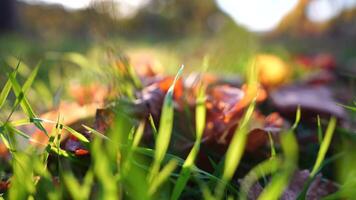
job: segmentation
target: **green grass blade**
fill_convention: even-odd
[[[81,189],[80,185],[77,180],[74,176],[74,175],[69,172],[65,172],[67,173],[63,173],[62,179],[64,183],[64,184],[68,191],[70,196],[74,199],[77,200],[82,200],[86,199],[84,193],[81,192],[84,192],[79,189]]]
[[[248,135],[249,131],[248,130],[248,125],[254,110],[256,103],[254,99],[253,101],[249,106],[239,126],[236,130],[231,141],[227,150],[222,178],[223,182],[216,187],[216,193],[217,199],[221,199],[227,183],[231,180],[239,164],[244,153]]]
[[[356,112],[356,106],[350,106],[346,105],[338,104],[338,105],[343,107],[349,110],[354,111]],[[353,103],[356,105],[355,102]]]
[[[24,93],[20,85],[17,81],[15,77],[15,73],[13,72],[12,72],[9,77],[10,80],[12,85],[13,90],[17,98],[17,100],[20,105],[22,109],[29,118],[35,118],[36,116]],[[48,136],[48,134],[46,130],[41,124],[41,123],[34,122],[35,125]]]
[[[12,149],[10,145],[10,143],[6,137],[5,137],[3,132],[1,132],[0,135],[0,137],[6,148],[11,151]]]
[[[138,127],[136,131],[135,132],[135,133],[132,144],[132,149],[136,149],[138,146],[142,138],[144,132],[145,124],[144,122],[141,122]]]
[[[13,90],[17,98],[16,101],[15,105],[20,104],[23,110],[29,118],[31,118],[35,117],[35,115],[32,108],[29,103],[26,97],[25,96],[24,92],[21,87],[17,80],[16,79],[14,73],[11,73],[9,77],[12,85]]]
[[[312,170],[310,174],[310,176],[314,176],[317,172],[320,167],[320,166],[324,159],[331,142],[334,131],[335,130],[337,121],[335,117],[332,117],[329,122],[328,126],[326,130],[325,135],[320,147],[317,157],[316,161]]]
[[[12,121],[11,120],[10,125],[14,127],[25,125],[32,124],[32,122],[30,120],[30,119],[25,118],[27,119],[22,119],[14,121]]]
[[[317,115],[317,124],[318,128],[317,132],[318,134],[318,140],[319,144],[321,144],[323,139],[322,130],[320,117],[321,116]]]
[[[31,138],[30,136],[23,132],[15,128],[8,124],[9,125],[6,125],[9,130],[10,131],[11,131],[19,135],[28,140]]]
[[[196,101],[196,117],[195,115],[196,123],[196,139],[200,141],[203,135],[205,127],[206,121],[206,114],[205,99],[206,101],[205,88],[203,87],[201,87],[199,91],[198,97]]]
[[[5,84],[5,85],[0,94],[0,110],[5,103],[6,99],[8,96],[10,92],[11,88],[11,82],[9,79]]]
[[[35,79],[38,73],[38,72],[40,66],[40,62],[31,73],[28,77],[24,84],[22,88],[22,90],[26,95],[26,93],[31,86]]]
[[[89,140],[83,135],[70,127],[65,125],[63,125],[63,128],[69,132],[73,135],[80,141],[85,143],[89,143]]]
[[[68,172],[64,173],[63,176],[64,185],[65,185],[69,192],[69,193],[73,199],[78,200],[84,200],[89,199],[90,195],[91,187],[90,187],[94,179],[94,177],[92,171],[88,171],[85,177],[84,178],[83,185],[80,185],[79,183],[72,173]]]
[[[5,102],[11,90],[11,82],[10,77],[6,82],[4,87],[1,91],[0,96],[0,109],[1,109]],[[17,66],[13,72],[14,76],[15,77],[16,77],[18,68],[20,64],[20,62],[18,62]]]
[[[248,135],[247,124],[251,117],[254,109],[255,107],[255,102],[253,102],[248,108],[246,112],[240,127],[236,130],[227,151],[225,161],[224,171],[222,176],[224,180],[229,181],[232,177],[242,157],[245,147],[247,136]]]
[[[155,156],[151,171],[149,180],[151,180],[152,182],[153,177],[157,174],[160,168],[160,165],[168,149],[168,148],[170,141],[173,125],[174,110],[173,101],[173,95],[174,89],[176,82],[181,75],[184,68],[184,66],[182,66],[178,72],[176,76],[165,97],[161,114],[160,123],[156,142],[155,147]]]
[[[296,129],[301,119],[301,108],[299,105],[296,112],[296,116],[295,121],[292,127],[293,130]]]
[[[200,148],[201,138],[202,138],[206,122],[206,118],[205,97],[205,88],[200,88],[200,89],[197,100],[196,109],[196,118],[195,116],[196,122],[196,139],[193,147],[188,155],[188,156],[184,163],[181,171],[172,193],[171,200],[177,200],[181,194],[189,179],[191,175],[191,171]]]
[[[152,128],[154,139],[156,139],[158,134],[158,132],[154,122],[153,118],[151,114],[149,114],[149,119],[148,117],[149,121],[149,122]]]
[[[85,136],[68,126],[63,124],[58,124],[57,122],[45,119],[37,118],[31,118],[31,121],[34,123],[42,123],[42,122],[46,123],[55,124],[60,126],[64,126],[62,127],[69,132],[76,137],[78,137],[76,138],[82,142],[87,143],[89,143],[89,141]],[[102,135],[101,133],[98,134]],[[88,126],[87,128],[89,128]]]
[[[271,157],[272,157],[276,156],[276,152],[273,139],[271,134],[272,133],[268,132],[268,136],[271,148]]]
[[[30,67],[23,62],[22,61],[21,59],[14,57],[11,56],[6,59],[6,63],[16,71],[17,71],[19,75],[23,77],[27,77],[30,72]],[[21,64],[21,69],[20,67]]]
[[[83,127],[91,133],[92,133],[96,135],[101,138],[106,139],[104,140],[109,140],[109,138],[103,134],[92,128],[83,124],[82,125]]]

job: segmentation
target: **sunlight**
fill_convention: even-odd
[[[86,7],[89,6],[89,5],[91,1],[89,0],[23,0],[30,3],[43,3],[54,4],[58,4],[62,5],[67,8],[70,9],[81,9]]]
[[[250,1],[242,0],[216,0],[217,4],[221,9],[221,10],[227,14],[238,24],[243,26],[251,31],[260,32],[264,32],[273,30],[277,26],[284,16],[296,6],[299,0],[248,0]],[[306,11],[307,16],[311,21],[320,22],[328,20],[338,14],[344,9],[356,6],[356,0],[317,0],[315,1],[311,1]],[[22,0],[31,3],[40,3],[59,4],[68,9],[80,9],[88,7],[93,2],[99,0]],[[118,3],[119,7],[118,11],[120,16],[131,16],[140,8],[150,0],[107,0]]]
[[[279,21],[297,4],[298,0],[262,0],[264,1],[256,0],[251,0],[247,1],[243,0],[216,0],[220,8],[229,15],[239,24],[244,26],[252,31],[267,31],[271,30],[278,25]]]
[[[332,0],[334,1],[328,0],[319,0],[317,1],[312,1],[309,6],[307,10],[307,15],[309,19],[316,22],[320,22],[328,20],[336,16],[344,9],[351,8],[356,6],[356,0]]]

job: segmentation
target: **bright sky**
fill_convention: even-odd
[[[314,21],[319,22],[323,21],[338,15],[342,10],[346,8],[355,7],[356,5],[356,0],[315,0],[310,3],[310,5],[307,11],[308,17]]]
[[[271,30],[278,25],[279,21],[297,4],[298,0],[216,0],[218,5],[222,10],[233,18],[235,22],[246,27],[248,29],[252,31],[267,31]],[[356,7],[356,0],[313,0],[307,10],[307,14],[310,19],[317,22],[323,21],[335,16],[343,9],[349,7]],[[84,8],[90,5],[91,0],[22,0],[33,3],[43,2],[60,4],[69,9],[77,9]],[[118,2],[122,5],[121,11],[135,10],[149,0],[111,0]]]
[[[270,30],[276,26],[277,26],[282,17],[288,13],[296,4],[299,0],[217,0],[219,7],[234,19],[238,23],[253,31],[265,31]]]

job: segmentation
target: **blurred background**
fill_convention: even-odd
[[[127,55],[134,66],[151,65],[160,72],[175,73],[180,64],[185,64],[187,72],[200,70],[203,58],[209,57],[210,70],[218,74],[236,73],[244,71],[251,56],[262,53],[269,54],[286,63],[288,70],[294,69],[301,65],[319,65],[318,62],[325,66],[338,66],[338,72],[350,75],[356,71],[356,0],[214,0],[67,0],[0,0],[0,59],[3,64],[0,68],[2,75],[10,71],[21,60],[20,76],[26,77],[34,66],[41,60],[41,65],[39,77],[34,86],[45,101],[33,94],[34,101],[40,103],[39,110],[47,109],[54,105],[55,97],[63,95],[62,89],[72,82],[64,81],[71,77],[84,77],[84,83],[96,78],[76,69],[76,65],[90,65],[91,67],[103,65],[102,60],[114,52],[114,56]],[[7,76],[1,76],[1,85]],[[296,77],[300,74],[297,69]]]

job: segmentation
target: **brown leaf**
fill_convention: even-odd
[[[271,93],[271,100],[272,104],[279,112],[289,116],[293,117],[298,105],[300,105],[302,112],[302,119],[313,117],[316,117],[316,115],[327,116],[335,116],[341,119],[346,119],[346,114],[343,108],[337,105],[337,103],[333,97],[331,91],[325,87],[321,86],[297,85],[290,85],[279,89]]]
[[[327,179],[323,179],[320,173],[313,181],[310,186],[307,192],[306,197],[307,200],[317,200],[321,199],[326,196],[335,192],[338,188],[335,183]],[[306,184],[310,174],[309,170],[297,170],[294,174],[286,189],[284,190],[282,195],[280,199],[283,200],[295,200],[303,189],[305,184]],[[253,186],[248,193],[248,200],[256,200],[261,193],[263,188],[257,181]]]
[[[71,96],[75,99],[78,104],[82,106],[86,104],[96,103],[97,104],[103,104],[104,100],[108,93],[108,89],[105,87],[98,84],[83,85],[72,83],[69,88]]]

